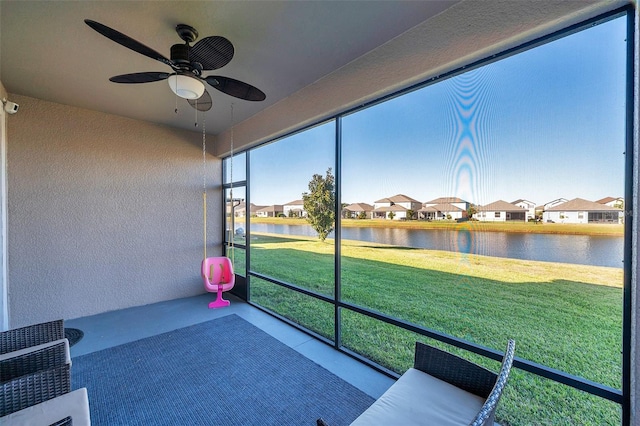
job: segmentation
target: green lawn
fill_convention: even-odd
[[[622,269],[496,258],[420,249],[410,249],[348,241],[342,241],[342,296],[344,300],[487,346],[503,350],[508,338],[516,339],[518,356],[616,388],[621,388]],[[620,424],[619,406],[515,369],[498,412],[499,421],[504,425],[589,425]],[[252,270],[329,295],[333,295],[333,240],[322,243],[314,239],[254,235],[251,240]],[[347,310],[342,311],[343,345],[401,374],[411,365],[414,341],[427,339]],[[251,278],[251,299],[329,338],[333,339],[333,305]],[[497,371],[498,363],[439,344],[438,345]]]

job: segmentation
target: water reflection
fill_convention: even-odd
[[[408,247],[440,250],[526,260],[547,261],[622,268],[624,237],[574,235],[530,234],[460,230],[423,230],[388,228],[350,228],[346,227],[342,229],[342,239],[354,240]],[[317,236],[309,225],[252,224],[251,231],[289,235]],[[333,238],[333,232],[328,237]]]

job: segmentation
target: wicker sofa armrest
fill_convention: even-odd
[[[67,338],[59,340],[1,355],[0,356],[0,382],[4,382],[28,374],[60,366],[71,363],[70,352]]]
[[[420,342],[416,342],[414,364],[414,368],[424,372],[434,377],[466,391],[484,398],[488,397],[496,381],[497,375],[491,371],[455,355]]]
[[[38,404],[34,405],[0,418],[0,423],[4,426],[38,425],[61,426],[90,426],[90,415],[88,397],[86,388],[82,388]]]
[[[12,352],[29,347],[34,346],[64,338],[64,323],[62,319],[46,322],[0,332],[0,354]]]
[[[478,426],[493,425],[494,413],[508,379],[513,362],[515,353],[515,340],[509,340],[507,344],[500,371],[495,384],[490,394],[487,398],[481,410],[470,424],[470,426]]]
[[[57,397],[71,391],[70,365],[66,364],[55,368],[21,376],[5,382],[0,383],[0,417],[4,416],[23,409]]]

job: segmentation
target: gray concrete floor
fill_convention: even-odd
[[[84,337],[70,349],[72,358],[96,351],[232,314],[236,314],[371,396],[377,399],[393,384],[394,380],[359,362],[308,335],[230,295],[224,297],[231,300],[231,306],[220,309],[209,309],[207,304],[215,298],[215,294],[204,294],[199,296],[163,302],[99,314],[65,321],[65,327],[81,329],[84,333]]]

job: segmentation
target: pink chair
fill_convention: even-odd
[[[205,289],[209,292],[217,292],[217,299],[209,304],[209,308],[218,308],[225,307],[230,305],[230,301],[222,298],[222,293],[232,289],[235,283],[235,277],[231,260],[227,257],[212,257],[204,259],[202,263],[201,273]]]

